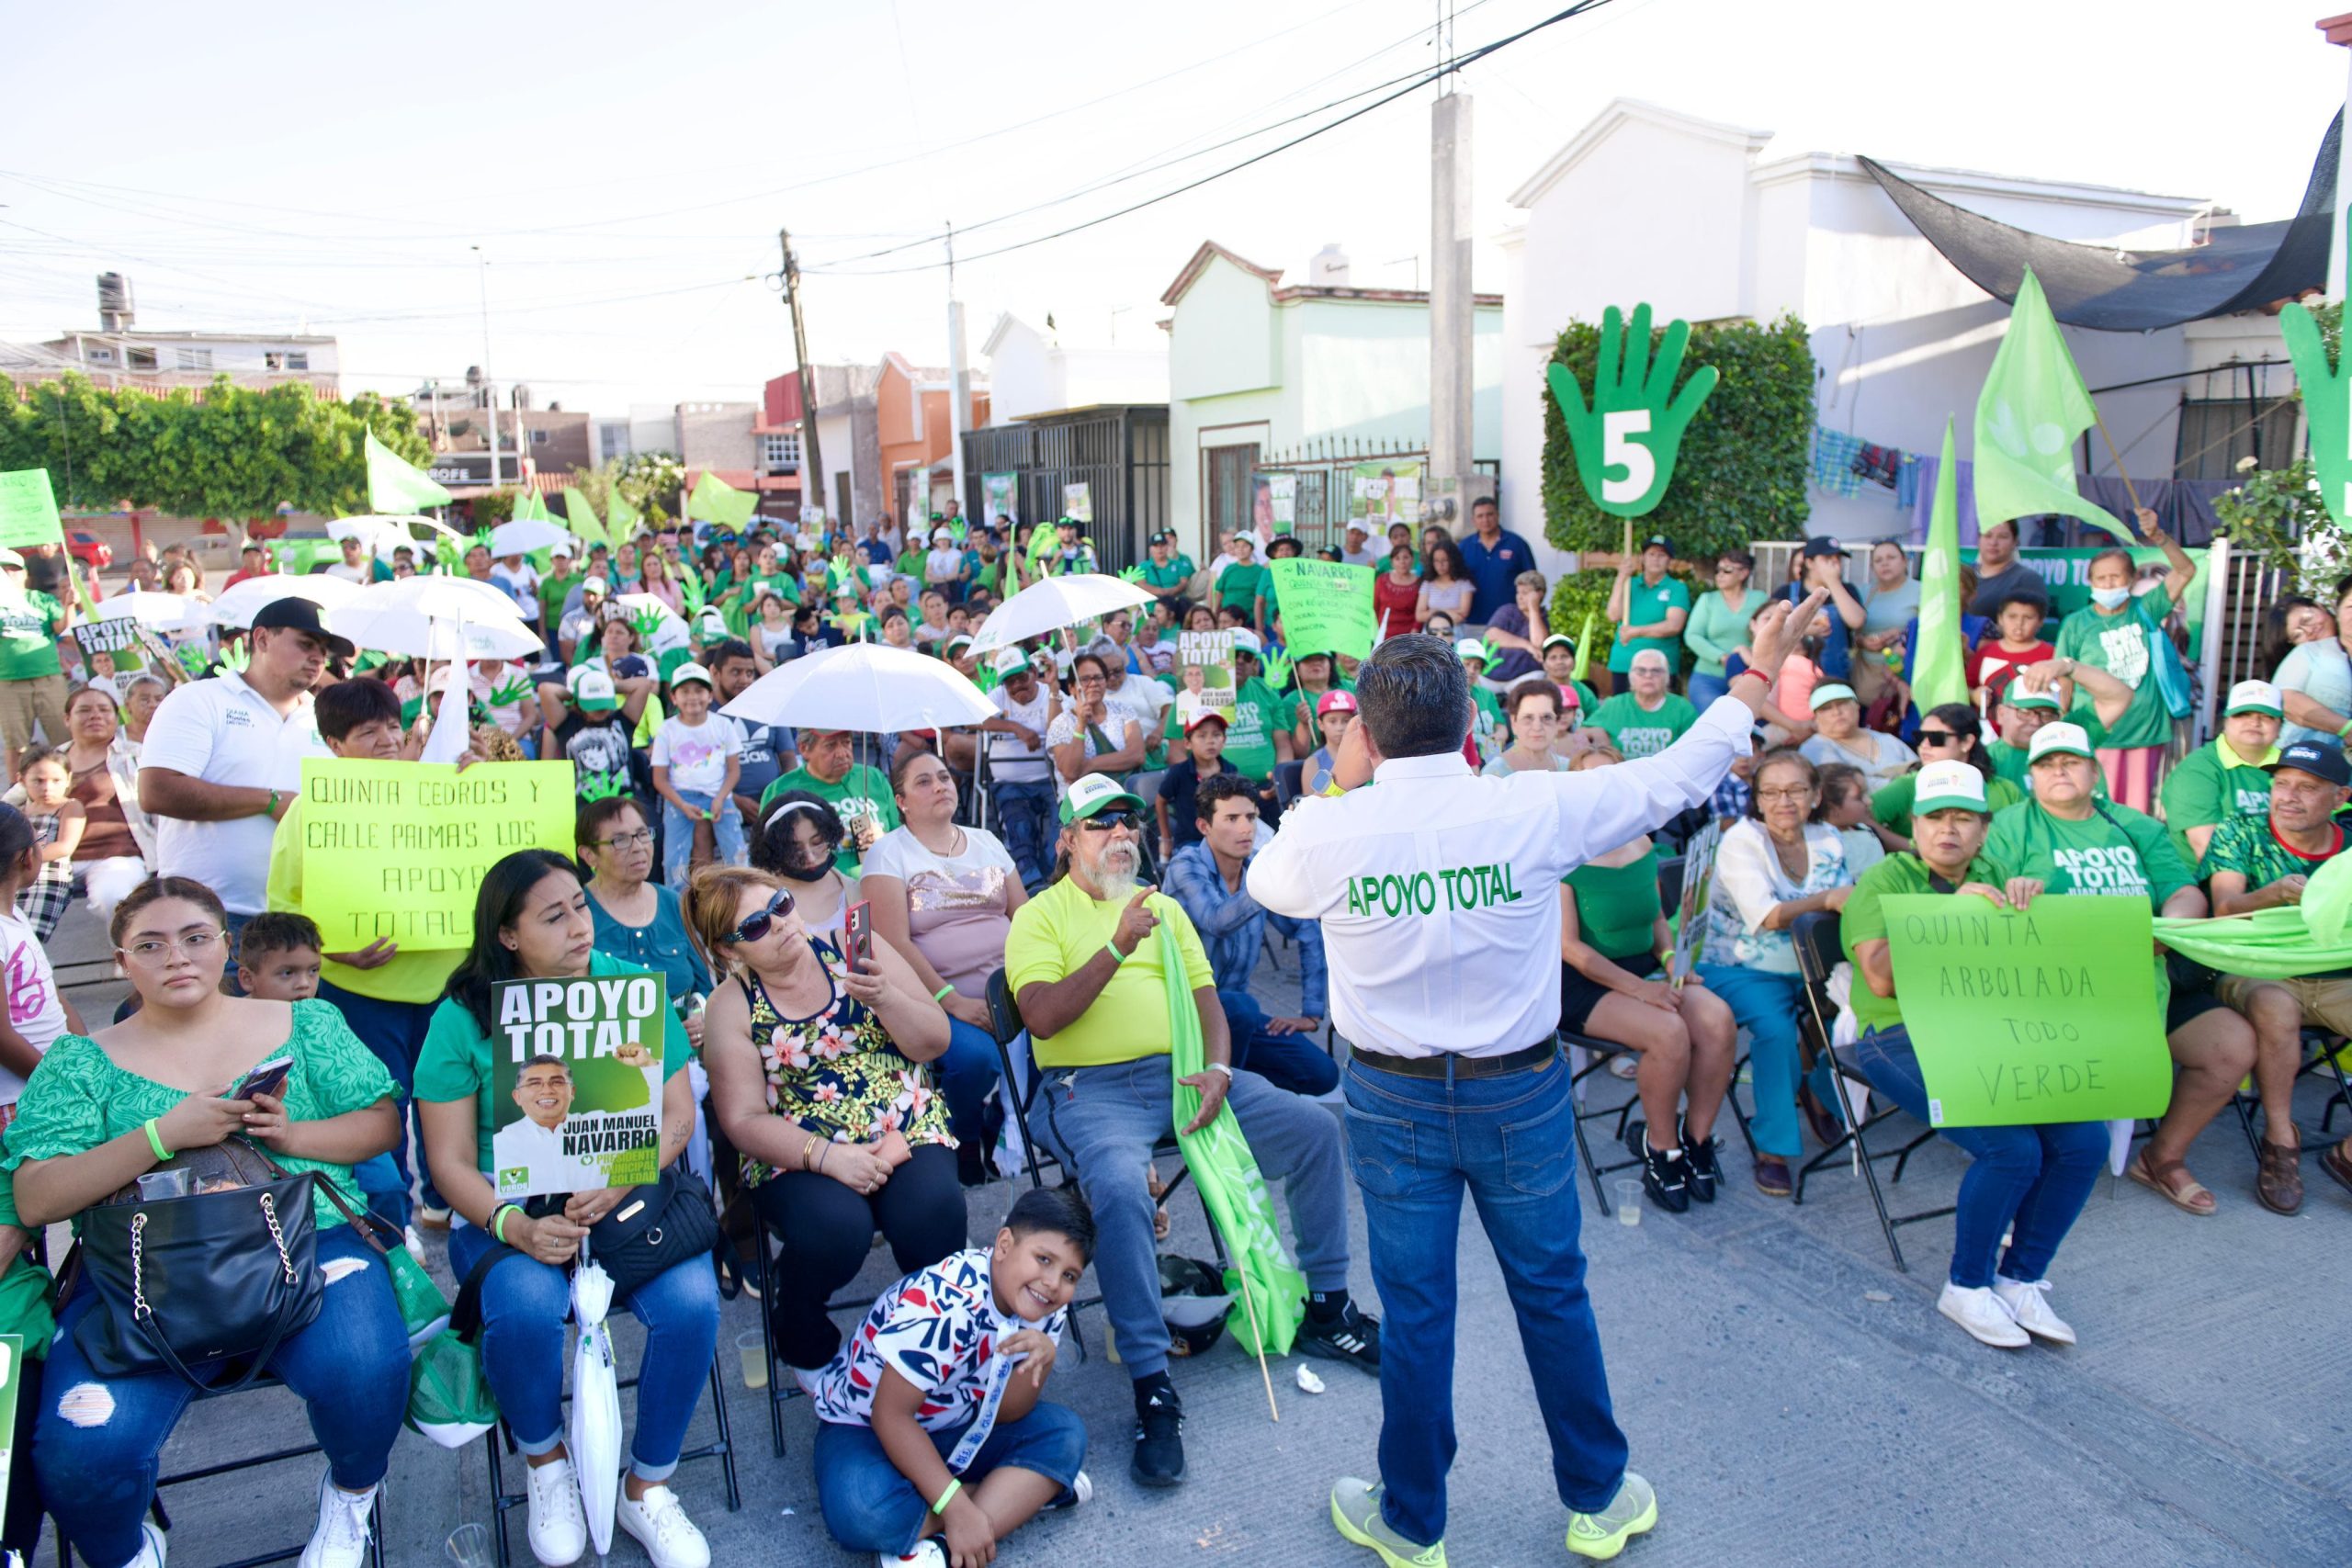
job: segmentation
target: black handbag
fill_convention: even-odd
[[[714,1251],[721,1235],[707,1186],[680,1162],[663,1169],[657,1183],[635,1187],[616,1209],[588,1229],[588,1258],[604,1269],[613,1282],[615,1302],[624,1301],[635,1289],[682,1262]]]
[[[74,1289],[91,1288],[97,1298],[75,1327],[75,1343],[96,1373],[108,1378],[175,1372],[203,1398],[237,1392],[260,1376],[283,1339],[311,1324],[321,1309],[324,1282],[317,1266],[312,1193],[322,1190],[349,1217],[350,1206],[313,1171],[290,1175],[241,1137],[210,1147],[184,1151],[155,1169],[187,1172],[188,1195],[146,1199],[134,1183],[83,1212]],[[231,1363],[250,1359],[241,1375],[229,1382],[211,1381]]]

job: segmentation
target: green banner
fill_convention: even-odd
[[[2151,910],[2145,898],[2081,895],[2041,897],[2025,912],[1996,908],[1976,895],[1890,897],[1883,902],[1897,998],[1925,1082],[1932,1126],[2037,1125],[2159,1116],[2169,1104],[2173,1069],[2155,983]]]
[[[651,1184],[658,1179],[667,984],[658,972],[499,982],[492,987],[492,1167],[500,1199]]]
[[[2017,558],[2041,578],[2051,598],[2052,620],[2057,620],[2091,604],[2088,572],[2092,558],[2112,546],[2077,548],[2018,548]],[[2200,657],[2205,615],[2210,551],[2201,548],[2184,548],[2197,571],[2177,609],[2184,617],[2190,640],[2186,659],[2192,664]],[[2149,575],[2152,567],[2157,576],[2169,568],[2163,551],[2155,547],[2127,547],[2141,575]],[[1960,552],[1964,563],[1975,568],[1978,551],[1973,547]],[[2055,625],[2047,629],[2054,639]]]
[[[0,547],[13,547],[63,543],[62,525],[49,473],[44,468],[0,472]]]
[[[1299,558],[1272,560],[1270,567],[1283,624],[1284,645],[1293,660],[1317,652],[1329,652],[1361,660],[1370,655],[1374,637],[1375,571],[1371,568]]]

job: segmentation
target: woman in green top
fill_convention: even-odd
[[[142,1004],[130,1019],[88,1036],[64,1034],[52,1044],[24,1089],[6,1143],[21,1223],[35,1229],[79,1215],[182,1151],[218,1145],[234,1134],[264,1147],[278,1165],[354,1189],[351,1166],[391,1150],[400,1132],[393,1079],[327,1002],[284,1003],[225,996],[219,987],[229,952],[222,905],[208,886],[170,875],[145,882],[117,906],[110,931],[117,958]],[[329,1464],[305,1563],[360,1568],[370,1515],[407,1403],[408,1338],[383,1258],[322,1194],[314,1200],[317,1269],[327,1281],[317,1316],[280,1342],[266,1368],[303,1400]],[[154,1492],[158,1454],[195,1392],[174,1372],[114,1377],[96,1371],[81,1348],[75,1328],[99,1303],[86,1289],[64,1306],[49,1356],[48,1386],[65,1392],[39,1411],[33,1456],[42,1492],[65,1540],[96,1565],[162,1568],[163,1539],[144,1519]],[[293,1064],[279,1094],[232,1098],[227,1091],[256,1066],[283,1056]]]
[[[1270,576],[1266,568],[1254,562],[1255,541],[1249,534],[1235,534],[1228,543],[1231,561],[1216,578],[1213,592],[1219,608],[1236,609],[1261,637],[1266,634],[1266,608],[1270,592]]]
[[[1692,1198],[1713,1202],[1719,1174],[1713,1130],[1734,1071],[1736,1026],[1731,1010],[1693,972],[1678,987],[1656,976],[1674,944],[1660,901],[1657,847],[1647,834],[1578,865],[1562,883],[1562,1031],[1627,1048],[1641,1057],[1635,1081],[1646,1121],[1628,1129],[1627,1141],[1643,1162],[1645,1191],[1663,1210],[1681,1213]],[[1596,746],[1576,759],[1571,772],[1623,761],[1610,747]]]
[[[1937,705],[1923,716],[1917,738],[1921,766],[1941,761],[1958,761],[1976,771],[1984,779],[1987,812],[1996,812],[2022,801],[2025,793],[2010,781],[1998,775],[1983,739],[1981,722],[1973,704],[1955,703]],[[1912,837],[1915,797],[1921,773],[1914,772],[1898,776],[1878,788],[1871,798],[1871,813],[1879,825],[1906,842]]]
[[[1687,681],[1687,695],[1700,709],[1728,692],[1724,660],[1747,645],[1748,626],[1761,595],[1748,587],[1754,566],[1753,555],[1743,548],[1723,550],[1714,562],[1714,588],[1697,598],[1683,633],[1683,640],[1695,660]]]
[[[2208,903],[2160,824],[2137,810],[2097,800],[2093,785],[2099,776],[2088,738],[2078,725],[2058,720],[2037,729],[2030,747],[2031,798],[1997,815],[1984,852],[2015,877],[2034,879],[2052,894],[2098,894],[2145,897],[2161,916],[2195,919],[2208,914]],[[2217,1201],[2185,1168],[2186,1151],[2256,1066],[2256,1043],[2248,1021],[2215,997],[2208,976],[2195,965],[2159,957],[2157,977],[2171,1054],[2179,1069],[2169,1110],[2126,1174],[2191,1214],[2211,1215]]]
[[[460,1221],[449,1236],[450,1269],[461,1280],[495,1254],[481,1283],[482,1372],[526,1461],[530,1540],[541,1563],[571,1563],[585,1550],[586,1523],[563,1441],[562,1368],[569,1292],[566,1274],[591,1226],[633,1199],[652,1199],[651,1188],[603,1189],[532,1201],[533,1213],[498,1198],[492,1180],[492,987],[502,981],[637,973],[636,967],[596,951],[591,905],[569,858],[536,848],[509,854],[490,868],[477,894],[472,946],[451,977],[418,1062],[414,1090],[435,1183]],[[618,1298],[648,1328],[639,1371],[637,1417],[617,1520],[660,1562],[709,1562],[707,1547],[668,1483],[714,1355],[718,1316],[716,1274],[707,1256],[683,1260]],[[691,1052],[675,1016],[664,1011],[659,1166],[671,1167],[685,1147],[695,1113],[685,1068]]]
[[[2093,694],[2109,731],[2096,759],[2112,798],[2138,812],[2152,811],[2160,757],[2172,734],[2172,722],[2154,675],[2154,637],[2165,635],[2160,627],[2193,579],[2196,566],[2173,538],[2157,527],[2154,513],[2143,508],[2137,513],[2141,533],[2165,553],[2168,569],[2161,585],[2135,602],[2132,590],[2138,568],[2130,551],[2119,547],[2099,551],[2088,567],[2093,603],[2065,617],[2057,638],[2057,660]],[[2082,671],[2101,671],[2130,694],[2120,712],[2110,717],[2097,682],[2083,679]]]

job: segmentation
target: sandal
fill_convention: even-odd
[[[2211,1192],[2188,1172],[2185,1161],[2175,1159],[2152,1165],[2144,1149],[2127,1167],[2126,1174],[2133,1180],[2154,1191],[2186,1213],[2200,1217],[2211,1217],[2219,1207]],[[2176,1185],[2176,1177],[2186,1177],[2186,1181]]]
[[[2289,1216],[2298,1212],[2305,1195],[2299,1168],[2301,1146],[2279,1145],[2266,1139],[2261,1145],[2256,1181],[2257,1201],[2272,1212]]]

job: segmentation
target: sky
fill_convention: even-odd
[[[16,104],[0,153],[0,341],[36,342],[95,322],[95,274],[127,274],[143,328],[330,333],[341,340],[344,389],[404,393],[478,364],[548,402],[618,417],[632,405],[749,397],[794,363],[788,316],[775,286],[780,226],[796,235],[812,360],[946,362],[945,230],[954,225],[971,358],[1004,310],[1085,348],[1160,344],[1161,294],[1204,238],[1303,280],[1309,256],[1336,242],[1360,286],[1427,287],[1430,72],[1439,0],[1193,0],[1175,7],[1045,0],[514,5],[29,6],[7,6]],[[1965,8],[1853,0],[1611,0],[1466,66],[1453,78],[1473,98],[1476,285],[1498,288],[1509,193],[1618,96],[1774,133],[1766,158],[1815,150],[2207,197],[2258,221],[2295,209],[2321,133],[2345,98],[2348,59],[2312,27],[2331,7],[2268,0],[2148,0],[2135,6],[1991,0]],[[1571,0],[1453,0],[1453,54],[1464,55],[1555,13]],[[1398,92],[1395,100],[1229,176],[1064,237],[989,254],[1174,189]]]

